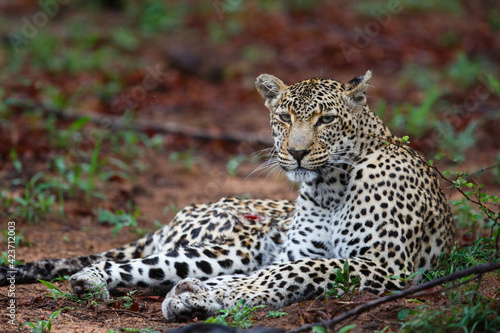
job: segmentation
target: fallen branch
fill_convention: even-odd
[[[200,140],[215,140],[224,141],[232,143],[240,143],[244,142],[249,144],[256,145],[272,146],[274,144],[271,136],[263,136],[253,133],[237,132],[233,133],[223,132],[218,129],[206,129],[187,125],[173,122],[161,122],[139,119],[134,119],[133,122],[127,122],[124,116],[103,115],[93,111],[73,109],[68,109],[65,111],[54,109],[40,103],[32,104],[19,100],[15,100],[13,104],[20,107],[27,108],[37,108],[45,114],[50,114],[65,120],[75,120],[86,117],[93,123],[102,127],[107,130],[127,129],[142,132],[151,131],[164,134],[176,134],[185,136]]]
[[[429,289],[442,284],[475,274],[482,274],[493,271],[500,268],[500,262],[491,262],[493,263],[482,264],[467,269],[461,270],[441,278],[424,283],[385,297],[380,298],[366,303],[356,307],[346,312],[345,313],[330,320],[317,323],[304,325],[296,329],[286,332],[289,333],[294,333],[303,332],[310,329],[315,326],[322,326],[332,328],[333,326],[350,317],[358,315],[368,310],[388,302],[405,297],[409,295],[414,295],[420,291]]]

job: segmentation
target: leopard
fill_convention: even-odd
[[[345,83],[324,77],[307,79],[291,85],[270,74],[261,74],[256,80],[256,88],[269,111],[273,145],[268,163],[279,165],[290,181],[298,184],[298,195],[296,201],[226,197],[209,204],[193,204],[183,209],[164,227],[128,245],[100,253],[64,259],[47,259],[18,266],[15,271],[0,270],[2,284],[7,284],[9,278],[15,278],[17,283],[29,283],[69,274],[73,292],[80,297],[97,287],[101,298],[106,299],[117,288],[147,287],[159,290],[166,294],[161,311],[168,321],[182,321],[214,315],[221,309],[235,308],[240,300],[250,307],[261,305],[279,308],[301,300],[313,299],[333,289],[339,289],[336,279],[340,272],[348,273],[350,279],[359,279],[359,289],[378,295],[406,288],[408,280],[421,282],[423,272],[434,270],[453,248],[455,229],[452,214],[435,172],[419,153],[402,143],[368,106],[366,93],[372,76],[371,70]]]

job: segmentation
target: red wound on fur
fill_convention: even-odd
[[[253,214],[246,214],[243,216],[247,219],[252,220],[256,220],[260,221],[264,220],[264,218],[260,216]]]

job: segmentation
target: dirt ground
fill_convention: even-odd
[[[256,76],[265,72],[272,73],[290,83],[309,77],[322,75],[345,81],[372,69],[374,76],[368,102],[375,109],[378,99],[385,99],[391,106],[405,103],[420,104],[426,95],[414,85],[403,85],[401,77],[406,64],[416,63],[433,70],[446,68],[461,52],[480,59],[484,56],[496,66],[500,65],[500,33],[487,25],[492,13],[500,13],[497,3],[491,1],[463,2],[461,12],[451,14],[442,9],[413,10],[402,1],[402,10],[363,44],[357,34],[371,22],[378,22],[375,16],[347,2],[320,1],[311,9],[302,9],[266,11],[251,5],[243,12],[217,12],[218,1],[213,1],[209,13],[186,15],[185,28],[173,33],[148,36],[136,50],[124,53],[145,66],[132,70],[117,69],[123,87],[109,99],[99,98],[95,92],[83,94],[70,108],[84,116],[90,110],[101,117],[124,117],[123,103],[148,75],[148,66],[157,67],[161,74],[160,84],[137,103],[135,118],[153,123],[207,130],[211,134],[204,138],[187,133],[164,133],[160,151],[139,145],[144,152],[127,159],[114,153],[110,145],[103,145],[101,158],[117,157],[134,166],[140,160],[146,166],[131,179],[115,177],[101,188],[107,199],[86,201],[82,197],[65,199],[64,217],[56,213],[45,216],[40,224],[16,219],[16,228],[30,240],[31,246],[19,246],[16,250],[17,259],[28,262],[49,258],[61,258],[100,252],[134,241],[138,237],[124,228],[113,238],[111,225],[96,223],[96,208],[115,210],[134,206],[140,211],[139,226],[154,231],[156,221],[167,223],[174,215],[172,207],[181,208],[192,203],[213,202],[224,196],[244,195],[252,198],[295,199],[298,191],[277,171],[253,172],[262,161],[253,153],[267,147],[263,142],[271,141],[267,111],[253,85]],[[163,297],[142,289],[132,295],[133,306],[129,311],[120,304],[95,306],[50,297],[44,284],[16,285],[17,323],[46,319],[56,310],[66,308],[53,322],[51,332],[105,332],[122,328],[149,328],[163,332],[186,325],[182,323],[167,323],[160,314]],[[51,172],[45,162],[59,155],[72,153],[68,149],[54,148],[44,127],[47,116],[26,116],[31,107],[13,106],[8,122],[0,124],[0,188],[8,188],[11,196],[22,196],[22,187],[7,186],[14,177],[29,179],[38,171]],[[6,96],[41,103],[48,98],[42,87],[49,84],[58,87],[64,96],[74,96],[80,87],[107,80],[111,74],[97,71],[68,74],[36,69],[25,64],[16,75],[0,77]],[[477,131],[475,146],[467,150],[465,162],[460,169],[474,170],[493,165],[500,148],[500,118],[493,116],[499,112],[500,98],[493,96],[482,101],[474,112],[446,115],[446,119],[459,131],[475,120],[488,119]],[[268,308],[256,313],[254,325],[290,329],[330,318],[371,299],[372,295],[360,292],[351,299],[304,301],[282,308],[288,315],[281,318],[267,318]],[[105,31],[116,24],[126,26],[129,22],[120,11],[82,10],[69,6],[44,28],[46,33],[68,38],[66,27],[73,20],[84,20],[90,32],[96,28],[103,34],[97,44],[109,44]],[[374,332],[388,326],[393,330],[399,329],[398,311],[403,307],[414,308],[417,304],[404,299],[385,304],[339,325],[357,324],[351,332]],[[34,1],[21,1],[16,5],[0,7],[7,14],[0,18],[7,28],[0,30],[5,40],[9,31],[20,30],[20,19],[39,10]],[[412,147],[431,157],[438,151],[439,135],[430,130],[411,140]],[[474,94],[480,82],[465,88],[451,84],[441,98],[450,105],[463,103]],[[205,19],[230,30],[233,20],[242,23],[243,30],[218,43],[211,40]],[[482,294],[492,298],[500,298],[500,276],[491,274],[484,277],[481,287]],[[451,302],[446,295],[437,293],[420,298],[436,308],[446,308]],[[500,194],[498,179],[487,173],[477,179],[493,194]],[[172,152],[185,152],[192,149],[191,168],[171,159]],[[238,156],[249,156],[232,176],[227,171],[227,161]],[[16,171],[10,153],[14,147],[24,167],[20,176]],[[457,241],[462,247],[475,241],[462,230],[457,234]],[[5,309],[9,301],[7,287],[0,287],[0,308]],[[8,318],[2,315],[0,319],[0,332],[19,331],[7,323]],[[338,46],[342,44],[356,45],[356,51],[347,58]],[[66,129],[71,121],[57,118],[56,130]],[[450,201],[461,196],[442,183]],[[150,137],[158,133],[158,129],[146,126],[141,129]],[[70,289],[69,282],[54,282],[63,292]],[[0,54],[0,66],[10,63],[3,50]],[[444,162],[443,168],[459,168],[454,163]],[[410,74],[405,80],[416,80],[417,75]],[[96,123],[85,130],[100,129]],[[229,135],[240,140],[228,140]],[[4,213],[9,207],[0,207]]]

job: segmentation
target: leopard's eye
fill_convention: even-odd
[[[286,113],[284,113],[279,115],[280,120],[286,123],[291,123],[291,115]]]
[[[326,124],[332,123],[333,121],[336,117],[332,115],[327,115],[329,116],[324,116],[319,118],[317,124],[317,125]]]

